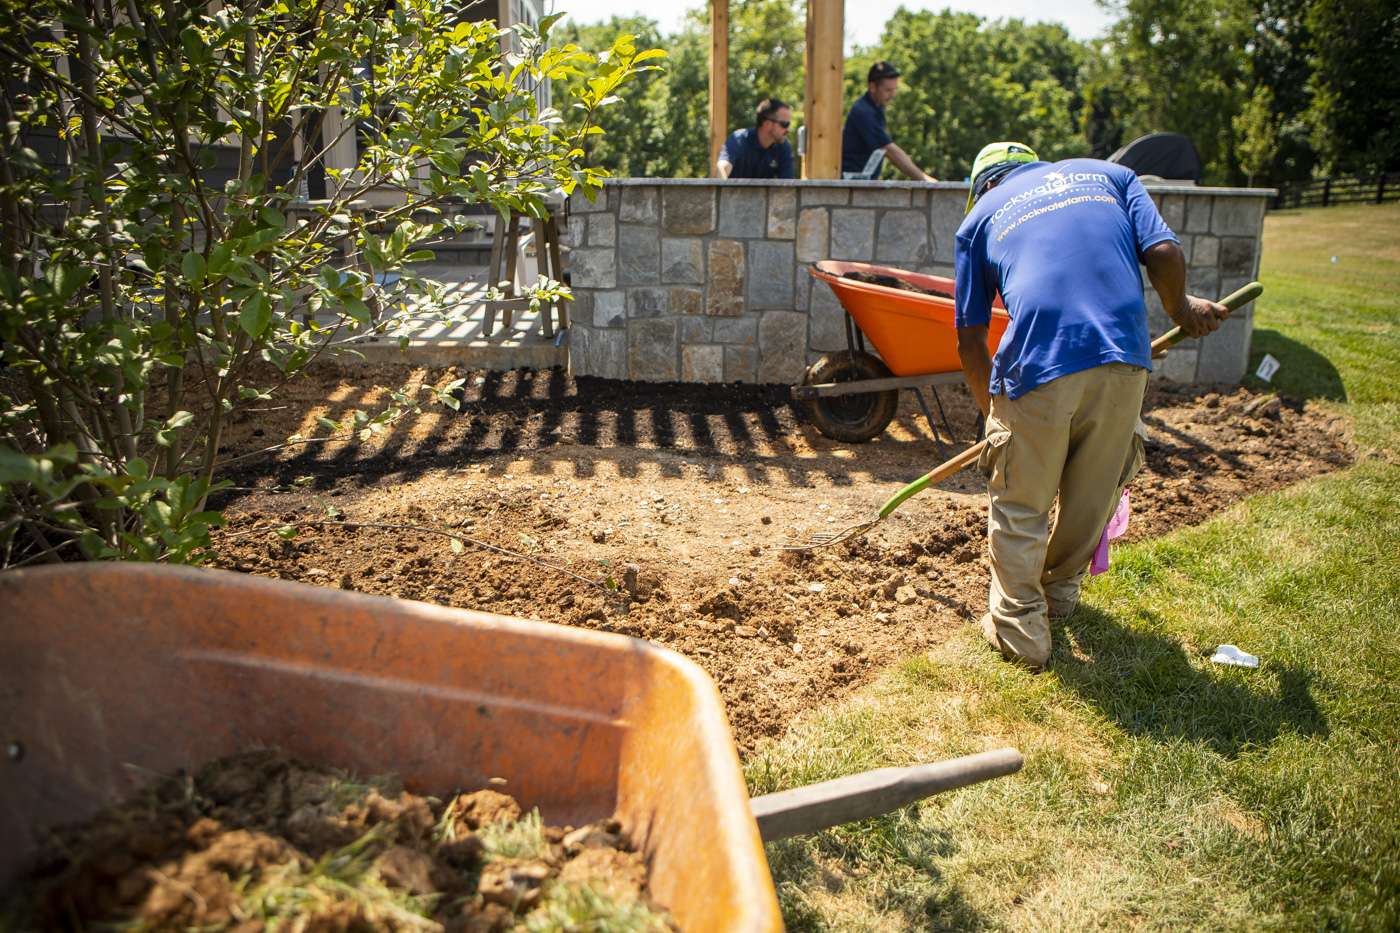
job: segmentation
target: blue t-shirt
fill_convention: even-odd
[[[1150,344],[1139,257],[1151,245],[1175,239],[1133,171],[1123,166],[1092,159],[1070,159],[1055,163],[1035,162],[1016,168],[978,201],[956,231],[956,326],[976,326],[990,322],[994,296],[999,290],[1011,320],[993,361],[989,392],[1014,399],[1056,378],[1115,361],[1150,369]]]
[[[787,141],[777,142],[765,149],[760,144],[756,128],[752,127],[736,131],[727,138],[720,151],[719,159],[730,162],[733,167],[729,178],[788,179],[794,178],[794,166],[791,148]]]
[[[885,110],[874,103],[868,92],[854,103],[849,112],[843,127],[842,142],[842,175],[846,178],[861,178],[872,179],[877,178],[884,155],[883,148],[893,142],[886,128]]]

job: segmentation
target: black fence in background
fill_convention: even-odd
[[[1400,199],[1400,172],[1370,175],[1338,176],[1279,186],[1278,192],[1271,205],[1273,209],[1319,207],[1344,204],[1367,203],[1379,204]]]

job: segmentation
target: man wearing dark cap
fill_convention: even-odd
[[[1228,313],[1221,304],[1186,294],[1186,263],[1179,243],[1131,168],[1088,158],[1045,163],[1024,143],[1002,142],[985,146],[973,164],[967,214],[955,237],[957,343],[967,383],[986,420],[987,445],[978,464],[988,477],[991,580],[988,614],[981,621],[983,636],[1005,658],[1042,670],[1051,654],[1051,623],[1073,613],[1094,551],[1127,483],[1142,465],[1144,452],[1139,416],[1151,362],[1140,262],[1169,315],[1191,337],[1213,332]],[[988,349],[988,332],[995,294],[1000,294],[1011,320],[993,359]],[[1059,502],[1053,529],[1049,520],[1054,503]]]
[[[794,163],[790,145],[787,141],[791,120],[791,108],[778,98],[768,98],[757,104],[755,126],[736,131],[727,138],[718,155],[716,167],[721,178],[790,179],[794,177]]]
[[[892,139],[886,129],[885,108],[897,93],[900,72],[888,61],[878,61],[868,71],[868,92],[857,100],[849,111],[843,128],[842,143],[842,178],[847,179],[877,179],[885,157],[908,177],[918,181],[932,181],[937,180],[922,171]]]

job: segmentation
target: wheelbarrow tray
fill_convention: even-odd
[[[34,854],[48,828],[85,819],[153,778],[253,747],[275,746],[305,761],[367,774],[395,772],[413,792],[443,796],[505,777],[504,789],[552,823],[578,825],[615,814],[650,866],[650,894],[685,929],[780,930],[779,908],[718,691],[700,668],[673,652],[633,638],[223,572],[138,564],[21,569],[0,574],[0,736],[11,752],[0,770],[0,885],[8,882]]]
[[[920,293],[842,277],[851,272],[891,276],[919,288],[954,294],[954,280],[885,266],[864,263],[823,260],[809,266],[810,275],[828,284],[845,310],[876,349],[894,376],[902,377],[961,372],[962,366],[958,353],[953,299]],[[989,328],[988,348],[994,354],[1010,321],[998,295]]]

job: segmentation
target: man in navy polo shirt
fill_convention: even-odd
[[[955,235],[956,326],[966,381],[986,420],[988,445],[979,464],[988,477],[991,583],[988,614],[982,618],[982,634],[1006,658],[1042,670],[1051,654],[1051,622],[1067,617],[1078,603],[1081,583],[1103,530],[1144,456],[1139,414],[1151,365],[1147,314],[1139,265],[1141,261],[1169,316],[1192,337],[1213,332],[1228,313],[1222,305],[1185,293],[1186,268],[1182,249],[1131,169],[1090,158],[1044,163],[1025,144],[1006,142],[985,146],[973,165],[967,215]],[[986,347],[993,300],[999,291],[1011,320],[993,359]],[[1053,530],[1048,526],[1051,509],[1058,496],[1059,510]]]
[[[756,109],[756,122],[754,127],[739,130],[730,135],[723,145],[717,159],[717,167],[721,178],[790,179],[794,177],[794,164],[790,144],[786,141],[791,121],[791,111],[788,105],[776,98],[762,100]]]
[[[918,181],[932,181],[936,179],[922,171],[892,139],[886,129],[885,108],[898,91],[899,72],[890,62],[878,61],[868,70],[868,92],[855,102],[848,113],[842,133],[842,179],[877,179],[885,157],[908,177]]]

